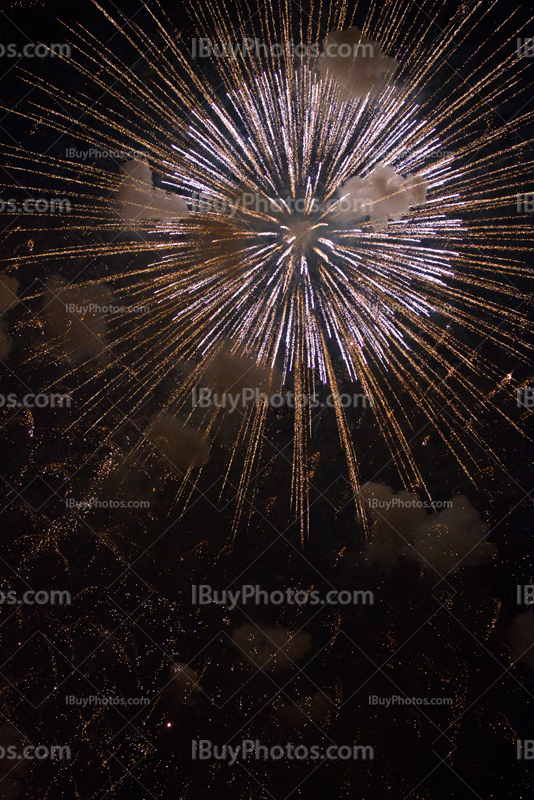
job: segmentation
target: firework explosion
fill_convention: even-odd
[[[304,746],[373,743],[381,763],[330,763],[305,787],[322,798],[334,785],[340,797],[463,798],[471,757],[464,744],[488,729],[502,750],[518,737],[495,685],[495,662],[509,673],[508,640],[513,659],[532,669],[532,614],[524,613],[506,628],[499,621],[501,603],[482,576],[502,550],[487,540],[518,496],[505,497],[495,475],[507,466],[506,439],[525,445],[528,408],[517,410],[516,393],[528,379],[531,227],[517,211],[532,169],[531,111],[520,111],[505,123],[498,110],[513,99],[516,109],[529,97],[528,61],[517,56],[518,21],[498,4],[462,3],[444,18],[431,1],[418,6],[404,0],[300,9],[282,0],[260,7],[189,4],[190,20],[178,32],[157,2],[143,2],[144,22],[93,2],[112,34],[103,42],[90,26],[68,26],[72,54],[58,57],[73,81],[51,83],[37,71],[20,71],[31,97],[9,111],[34,135],[45,127],[57,144],[46,150],[4,145],[10,195],[48,200],[23,220],[7,210],[0,291],[0,356],[10,374],[31,376],[31,388],[71,399],[68,409],[0,409],[9,437],[6,507],[12,527],[5,546],[19,581],[72,587],[72,609],[28,609],[3,631],[10,657],[0,668],[0,747],[24,739],[72,742],[72,761],[40,767],[38,796],[137,797],[212,797],[215,791],[261,800],[274,781],[278,798],[290,797],[310,775],[310,764],[248,765],[240,773],[191,761],[191,743],[206,736],[231,747],[242,736],[276,746],[288,739]],[[242,600],[198,606],[190,601],[191,585],[209,580],[221,592],[245,579],[274,591],[324,595],[333,587],[351,593],[366,580],[380,598],[376,608],[290,604],[250,610]],[[404,695],[451,698],[447,709],[367,708],[356,695],[388,696],[393,686]],[[148,697],[147,708],[56,708],[60,691],[71,697]],[[0,794],[15,798],[30,781],[0,758]],[[458,748],[448,783],[434,763]],[[427,504],[438,492],[453,498],[441,511]],[[93,505],[101,497],[121,498],[121,508]],[[351,50],[347,59],[327,55],[330,45]],[[247,512],[251,536],[234,535]],[[477,776],[494,767],[476,753]],[[462,76],[449,67],[455,51],[462,60]],[[512,787],[527,790],[530,780],[520,776]],[[513,698],[515,671],[503,691]]]
[[[96,167],[10,151],[13,162],[39,159],[49,192],[75,180],[79,191],[72,198],[79,223],[70,218],[68,230],[85,241],[47,254],[49,262],[83,256],[107,260],[106,283],[115,289],[115,298],[152,309],[147,322],[125,313],[110,320],[109,356],[116,374],[100,377],[122,400],[121,411],[131,418],[177,361],[197,363],[167,403],[167,411],[187,419],[194,414],[197,426],[214,435],[225,412],[191,410],[191,390],[228,342],[235,356],[251,356],[274,376],[303,399],[294,412],[293,494],[297,519],[306,520],[310,485],[310,435],[321,389],[327,387],[356,500],[360,490],[358,459],[340,396],[344,385],[366,396],[406,489],[426,487],[410,442],[419,434],[403,410],[403,395],[417,396],[424,426],[432,424],[469,476],[477,472],[471,444],[461,435],[466,425],[492,407],[491,391],[501,384],[514,393],[514,381],[484,357],[483,343],[496,346],[516,360],[525,359],[527,331],[523,254],[531,237],[530,227],[512,223],[505,215],[532,166],[530,143],[520,138],[511,146],[502,143],[532,115],[517,116],[506,128],[494,124],[492,108],[514,76],[517,83],[524,68],[514,52],[506,52],[497,68],[481,73],[478,60],[472,76],[457,87],[450,78],[436,89],[431,84],[449,47],[473,24],[478,3],[468,12],[459,9],[430,51],[424,46],[431,31],[426,12],[380,13],[373,4],[361,34],[342,11],[330,11],[328,30],[348,30],[348,40],[374,47],[374,54],[344,66],[321,50],[321,29],[308,17],[298,57],[292,31],[306,21],[285,7],[262,9],[254,28],[267,42],[257,54],[231,40],[224,10],[196,9],[198,25],[219,45],[211,59],[218,81],[208,81],[160,16],[156,19],[163,46],[158,50],[132,21],[113,20],[155,78],[148,87],[107,47],[99,47],[86,30],[71,40],[92,65],[72,65],[114,100],[113,111],[55,88],[59,109],[24,114],[67,135],[77,114],[83,116],[85,144],[102,149],[148,153],[148,162],[130,161],[129,176],[118,185],[115,176]],[[240,505],[259,465],[269,422],[268,400],[239,408],[242,424],[236,450],[246,451],[239,480]],[[161,187],[173,190],[173,212],[162,207],[164,191],[150,187],[149,163],[161,176]],[[133,260],[127,271],[112,267],[127,252]],[[119,241],[125,227],[138,233],[135,241]],[[464,332],[477,334],[477,347],[465,344]],[[474,425],[470,431],[478,446],[485,443]],[[24,164],[11,170],[23,184]],[[73,282],[83,287],[84,271]],[[123,201],[114,213],[113,197]]]

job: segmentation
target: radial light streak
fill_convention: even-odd
[[[469,331],[517,359],[528,358],[525,293],[515,284],[525,279],[524,255],[532,242],[531,226],[510,217],[519,190],[532,172],[532,143],[519,138],[511,145],[504,140],[534,117],[529,111],[495,128],[492,104],[502,101],[526,68],[516,57],[512,37],[498,67],[483,72],[479,61],[468,78],[456,83],[444,60],[451,46],[469,33],[481,6],[456,11],[436,42],[429,17],[406,0],[371,5],[363,31],[401,64],[400,72],[371,97],[343,99],[337,79],[318,71],[315,57],[297,58],[287,47],[282,57],[246,55],[212,60],[224,88],[215,89],[189,56],[186,44],[177,40],[160,9],[152,15],[164,46],[150,41],[135,21],[107,14],[151,70],[154,79],[147,84],[86,30],[72,38],[83,57],[72,60],[83,78],[94,82],[114,104],[113,110],[54,87],[61,111],[38,107],[20,114],[68,134],[74,114],[84,113],[77,135],[92,147],[149,152],[149,162],[190,206],[190,219],[174,223],[135,222],[140,239],[117,241],[125,228],[111,201],[119,186],[119,176],[94,166],[39,155],[39,171],[51,192],[74,186],[75,216],[57,226],[84,237],[86,244],[52,248],[45,256],[50,265],[64,258],[107,259],[106,281],[120,297],[154,308],[146,321],[119,314],[109,321],[112,364],[97,371],[105,386],[97,388],[91,401],[103,402],[105,393],[119,393],[132,416],[178,360],[194,360],[198,365],[169,399],[166,411],[191,418],[190,389],[230,340],[236,353],[248,354],[299,392],[313,397],[322,382],[336,398],[334,411],[361,522],[366,520],[359,500],[360,470],[345,411],[338,399],[345,381],[351,381],[373,400],[373,412],[406,488],[426,487],[410,440],[415,434],[403,408],[402,393],[409,392],[470,477],[473,471],[472,445],[462,435],[467,420],[483,408],[503,413],[486,395],[486,387],[502,383],[501,371],[461,339],[460,331]],[[371,220],[344,220],[339,190],[349,178],[369,175],[379,163],[428,185],[426,202],[380,230]],[[283,0],[260,8],[251,23],[267,43],[291,41],[295,24],[309,44],[323,40],[324,30],[309,16]],[[237,519],[261,459],[269,407],[247,406],[231,463],[243,452]],[[295,514],[306,530],[310,479],[308,451],[314,411],[297,407],[294,416],[293,491]],[[191,10],[202,34],[222,43],[231,37],[226,6],[207,3]],[[30,188],[33,156],[10,146],[11,174]],[[351,24],[344,7],[329,9],[329,30],[342,30]],[[215,434],[221,413],[208,409],[199,426]],[[432,77],[442,69],[446,77],[437,89],[429,89]],[[126,256],[133,260],[129,269],[112,267]],[[42,254],[17,258],[17,263],[43,260]],[[35,76],[27,81],[45,88]]]

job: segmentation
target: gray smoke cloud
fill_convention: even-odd
[[[232,352],[232,342],[228,341],[218,354],[206,365],[201,378],[201,385],[210,389],[220,396],[227,393],[241,396],[246,389],[252,389],[260,392],[268,392],[274,381],[280,379],[269,368],[258,363],[253,357],[243,354]]]
[[[373,522],[373,525],[368,543],[364,552],[364,556],[367,561],[386,566],[391,565],[402,555],[406,554],[407,546],[414,543],[417,530],[424,522],[426,515],[425,510],[417,505],[419,499],[418,495],[403,491],[396,494],[392,488],[384,484],[371,482],[361,487],[360,496],[364,502],[367,511]]]
[[[160,412],[151,418],[151,423],[145,434],[149,440],[166,459],[170,462],[169,467],[173,466],[184,472],[191,467],[197,468],[206,464],[209,459],[210,440],[198,431],[167,412]]]
[[[19,284],[16,279],[3,273],[0,277],[0,317],[8,310],[18,304],[19,301],[17,295]],[[6,358],[10,353],[12,346],[12,337],[8,334],[4,320],[0,318],[0,359]]]
[[[430,515],[418,529],[414,544],[415,553],[411,556],[425,568],[429,565],[443,575],[460,566],[477,566],[489,564],[496,556],[497,552],[496,546],[484,540],[488,533],[488,527],[482,520],[465,495],[455,495],[452,499],[452,507],[442,510],[436,515]]]
[[[338,215],[344,223],[362,222],[368,215],[373,228],[385,231],[390,220],[399,221],[413,207],[426,204],[428,183],[413,175],[409,175],[405,178],[388,165],[379,162],[366,177],[355,176],[351,178],[336,191],[340,199]]]
[[[343,31],[331,31],[323,41],[324,53],[319,57],[318,68],[322,76],[330,76],[337,80],[340,99],[347,101],[364,99],[367,95],[374,96],[391,76],[398,66],[398,62],[384,53],[379,43],[370,39],[356,27],[351,27]]]
[[[197,672],[193,670],[187,665],[178,661],[170,666],[170,674],[172,681],[170,689],[173,698],[180,703],[190,704],[194,700],[191,696],[202,691],[202,688],[198,682],[199,677]]]
[[[119,204],[119,214],[126,221],[152,220],[169,221],[176,221],[189,217],[189,210],[186,202],[176,195],[153,186],[151,169],[146,161],[140,160],[127,161],[122,167],[123,178],[116,196],[116,200]]]
[[[425,571],[435,571],[442,575],[463,566],[477,566],[489,564],[497,554],[496,546],[484,540],[489,529],[465,495],[452,496],[449,507],[437,512],[427,513],[418,494],[405,491],[396,494],[390,487],[377,483],[367,483],[360,491],[373,525],[369,540],[363,554],[364,560],[385,567],[391,567],[401,556],[419,563]]]
[[[0,725],[0,800],[15,800],[19,795],[22,789],[21,783],[17,779],[26,769],[28,765],[28,760],[23,756],[24,740],[22,736],[14,726],[7,722]],[[16,753],[16,759],[8,758],[9,752]]]
[[[265,626],[261,628],[254,624],[246,623],[232,632],[232,640],[240,650],[244,658],[259,668],[274,672],[291,667],[294,662],[304,657],[309,651],[311,647],[311,638],[309,634],[302,632],[291,633],[287,628]]]
[[[380,102],[380,93],[387,89],[389,94],[397,89],[392,77],[399,65],[395,59],[386,55],[378,42],[370,39],[356,26],[347,29],[331,31],[323,41],[324,52],[319,58],[317,66],[322,77],[334,78],[337,85],[338,99],[343,102],[367,100],[373,102]],[[367,176],[354,175],[336,190],[340,202],[337,209],[332,218],[342,225],[361,223],[369,216],[369,221],[376,230],[386,230],[389,221],[398,221],[414,207],[426,203],[428,184],[413,174],[404,177],[388,165],[378,162]]]
[[[510,644],[512,660],[523,663],[534,671],[534,613],[525,612],[517,616],[512,622],[508,629],[507,638]]]
[[[280,389],[282,378],[278,371],[259,363],[248,354],[232,352],[233,342],[228,339],[217,354],[198,367],[196,371],[197,390],[203,389],[202,395],[211,393],[212,400],[198,400],[193,419],[202,427],[214,425],[210,431],[219,442],[234,445],[242,434],[241,429],[245,417],[252,407],[258,403],[262,394],[268,395]],[[190,367],[189,373],[195,371]]]
[[[74,364],[80,364],[87,360],[96,358],[102,364],[107,362],[106,343],[107,324],[105,311],[101,310],[109,306],[112,300],[112,290],[105,285],[70,288],[61,277],[55,276],[50,279],[43,298],[41,316],[46,336],[62,348]]]
[[[319,690],[314,695],[305,697],[294,702],[284,702],[276,706],[277,715],[280,721],[290,727],[300,729],[305,728],[314,724],[322,728],[328,726],[333,715],[337,710],[336,706],[330,694]]]

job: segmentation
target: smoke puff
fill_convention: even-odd
[[[361,487],[360,496],[364,501],[368,512],[374,522],[364,556],[370,561],[384,565],[391,564],[404,552],[408,544],[413,544],[418,528],[424,521],[426,517],[426,511],[421,507],[416,507],[420,497],[405,490],[395,494],[392,488],[386,485],[371,482]]]
[[[185,424],[177,418],[166,412],[161,412],[151,419],[152,423],[147,432],[147,437],[158,450],[177,468],[184,471],[192,467],[200,467],[206,464],[209,458],[210,443],[208,439],[192,427]]]
[[[330,720],[332,713],[336,708],[330,695],[322,691],[318,691],[312,696],[306,697],[295,702],[281,704],[277,708],[277,713],[280,719],[291,727],[302,728],[312,723],[322,727],[327,726]]]
[[[19,795],[22,788],[20,783],[9,778],[4,778],[0,784],[0,800],[15,800]]]
[[[9,723],[4,723],[0,725],[0,752],[2,755],[0,758],[0,787],[2,787],[6,781],[2,780],[4,776],[9,775],[7,782],[9,783],[11,779],[22,773],[27,768],[28,764],[27,759],[23,757],[23,738],[16,728]],[[8,748],[14,748],[20,758],[8,758]]]
[[[199,389],[209,390],[216,396],[212,399],[200,400],[194,412],[200,418],[205,419],[207,415],[216,421],[212,430],[219,442],[234,445],[239,438],[244,416],[251,405],[261,402],[261,394],[269,395],[275,385],[278,389],[282,382],[282,376],[275,370],[259,363],[250,356],[231,352],[232,342],[228,341],[219,352],[199,367],[200,376],[197,380]]]
[[[507,638],[510,643],[512,660],[526,664],[529,668],[534,670],[534,614],[526,612],[517,616],[512,622],[507,633]]]
[[[90,311],[88,310],[69,312],[66,307],[72,304],[79,307],[87,307],[91,304],[101,308],[109,306],[112,299],[111,290],[105,285],[76,288],[67,288],[64,279],[56,277],[49,280],[49,287],[44,294],[42,310],[42,318],[46,335],[52,339],[58,339],[73,363],[78,364],[92,358],[97,358],[104,363],[107,359],[105,348],[105,335],[107,331],[107,323],[103,312],[98,310]]]
[[[134,460],[128,457],[126,453],[122,451],[117,455],[115,462],[115,469],[111,469],[104,485],[109,496],[119,496],[123,499],[140,501],[152,503],[157,497],[162,488],[162,483],[164,476],[161,472],[161,459],[158,459],[157,465],[152,463],[156,459],[149,459],[148,463],[144,460]]]
[[[12,346],[12,339],[6,331],[3,323],[0,319],[0,359],[5,359],[9,354],[11,350]]]
[[[296,661],[304,657],[309,651],[311,647],[311,636],[304,632],[293,633],[282,627],[260,627],[254,624],[246,623],[232,632],[232,640],[241,650],[245,658],[257,667],[272,671],[276,671],[289,668]]]
[[[351,27],[343,31],[339,30],[331,31],[323,41],[325,52],[320,57],[318,68],[321,75],[334,77],[339,83],[338,91],[342,100],[363,99],[370,93],[374,95],[381,85],[398,67],[398,61],[385,55],[378,43],[370,39],[356,27]]]
[[[220,396],[226,393],[241,395],[245,389],[252,389],[257,390],[261,393],[269,390],[277,376],[268,368],[259,364],[251,356],[232,353],[230,349],[232,343],[228,343],[206,367],[202,376],[202,386],[210,389]]]
[[[5,313],[9,308],[18,304],[19,300],[17,296],[19,285],[18,281],[14,278],[4,274],[0,274],[0,314]]]
[[[171,221],[189,217],[188,206],[184,200],[159,188],[153,186],[151,170],[146,161],[138,161],[134,160],[125,163],[122,168],[124,176],[117,193],[116,198],[120,206],[120,214],[125,220],[134,221],[141,219]]]
[[[494,559],[497,551],[495,545],[482,540],[487,536],[488,528],[465,495],[455,495],[451,500],[452,506],[428,517],[418,530],[414,544],[415,554],[413,550],[408,555],[421,563],[425,568],[429,565],[443,575],[458,566],[476,566],[488,564]]]
[[[465,495],[457,495],[452,498],[450,507],[437,513],[427,514],[418,495],[403,490],[396,495],[390,487],[376,483],[369,483],[362,487],[360,494],[374,523],[368,543],[363,554],[365,559],[383,566],[392,566],[401,555],[417,562],[425,569],[435,569],[440,575],[462,566],[476,566],[488,564],[496,555],[496,547],[492,544],[482,541],[488,532],[487,526],[481,519]]]
[[[198,673],[185,664],[180,662],[176,662],[170,666],[170,673],[172,680],[171,690],[175,699],[182,703],[186,703],[192,694],[198,693],[202,691],[202,687],[198,683]]]
[[[411,174],[404,178],[391,167],[380,162],[365,178],[357,176],[351,178],[336,191],[340,201],[336,210],[343,221],[350,222],[363,221],[368,215],[372,225],[378,229],[386,229],[389,219],[398,221],[414,206],[423,205],[426,201],[428,183]]]
[[[18,304],[19,300],[17,296],[19,285],[18,281],[14,278],[4,274],[0,274],[0,315],[4,314],[7,310]],[[0,359],[5,359],[10,353],[12,346],[12,339],[7,332],[5,323],[0,319]]]

